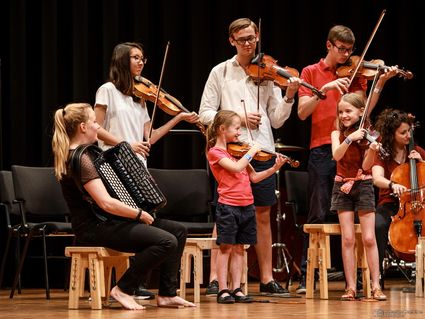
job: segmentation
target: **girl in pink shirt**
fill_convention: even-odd
[[[250,182],[256,183],[270,176],[278,170],[287,161],[281,155],[277,155],[275,164],[269,169],[257,173],[249,163],[260,149],[258,145],[251,147],[247,153],[239,159],[234,158],[227,150],[227,143],[232,142],[237,142],[240,135],[241,119],[237,113],[227,110],[220,110],[215,116],[213,123],[208,127],[207,136],[207,156],[211,170],[218,184],[217,192],[219,196],[216,211],[217,243],[220,247],[217,259],[219,290],[217,297],[217,303],[252,302],[252,298],[243,294],[240,285],[243,261],[244,245],[257,244],[255,210]],[[227,274],[230,254],[232,255],[230,266],[232,274],[232,291],[228,289]]]

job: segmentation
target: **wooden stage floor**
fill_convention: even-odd
[[[100,310],[90,310],[88,298],[80,299],[80,310],[67,310],[67,293],[62,290],[52,290],[51,300],[46,300],[44,290],[38,289],[23,289],[22,293],[9,300],[9,290],[0,290],[0,318],[41,318],[45,319],[54,318],[82,318],[86,319],[97,318],[125,319],[142,318],[185,318],[201,318],[205,319],[226,318],[251,318],[256,319],[277,318],[281,319],[290,317],[301,318],[380,318],[424,318],[425,308],[425,298],[416,298],[414,292],[404,292],[405,288],[415,288],[402,279],[392,279],[386,282],[386,294],[389,300],[382,302],[357,300],[349,302],[338,299],[344,289],[344,281],[329,281],[329,300],[319,300],[317,290],[315,299],[306,300],[303,294],[301,298],[281,298],[259,297],[255,298],[269,300],[271,303],[260,303],[223,305],[217,304],[214,297],[202,296],[200,304],[195,308],[174,309],[168,308],[157,308],[155,301],[144,301],[143,304],[149,305],[146,310],[136,311],[123,310],[117,303],[113,303],[111,307]],[[258,290],[258,283],[250,283],[250,293],[255,294]],[[188,299],[193,298],[192,289],[188,289]],[[296,284],[289,289],[295,289]]]

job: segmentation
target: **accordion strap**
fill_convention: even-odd
[[[102,151],[98,146],[91,144],[84,144],[78,146],[74,151],[70,158],[69,163],[73,178],[74,182],[82,194],[85,201],[89,202],[92,207],[93,212],[101,221],[105,221],[109,218],[101,214],[97,213],[98,209],[92,199],[87,193],[83,187],[81,181],[81,160],[82,156],[86,150],[94,154],[99,155]]]

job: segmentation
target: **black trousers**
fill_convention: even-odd
[[[187,235],[187,230],[184,225],[177,222],[158,218],[150,225],[140,223],[133,221],[109,220],[100,223],[86,235],[78,240],[87,245],[94,245],[107,247],[119,251],[135,253],[134,262],[130,263],[130,267],[124,274],[117,283],[117,286],[126,293],[131,294],[142,283],[148,273],[158,266],[160,271],[159,280],[159,295],[172,297],[177,295],[176,291],[178,286],[178,274],[181,258],[185,244]]]
[[[391,203],[387,203],[378,206],[376,210],[375,223],[375,232],[378,250],[379,257],[379,261],[380,273],[383,274],[383,260],[385,256],[385,251],[388,245],[388,234],[391,223],[391,217],[397,214],[399,206],[398,202],[393,202]]]

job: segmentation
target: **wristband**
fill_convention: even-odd
[[[243,157],[247,159],[249,163],[251,161],[253,157],[249,154],[247,152]]]
[[[140,221],[140,218],[143,212],[143,210],[139,208],[138,209],[138,213],[135,219],[136,221]]]
[[[377,94],[381,94],[380,93],[382,89],[380,89],[376,87],[377,88],[374,88],[373,92]]]
[[[393,182],[391,180],[388,186],[391,191],[393,191],[393,187],[392,189],[393,186]]]
[[[349,137],[345,137],[347,138],[343,141],[347,144],[349,145],[353,142],[352,141]]]

